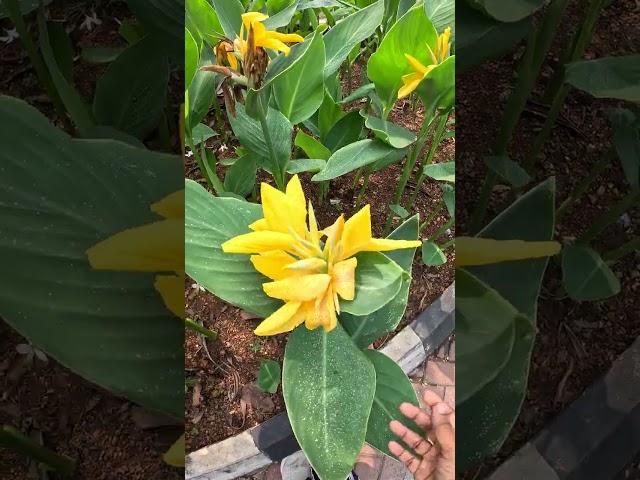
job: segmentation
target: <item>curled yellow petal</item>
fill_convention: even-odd
[[[179,276],[175,275],[158,275],[155,277],[154,288],[160,293],[167,308],[177,316],[184,319],[185,315],[184,288],[184,283],[185,279],[184,275]]]
[[[360,251],[362,247],[368,244],[372,237],[371,228],[371,224],[370,205],[366,205],[349,219],[345,223],[341,241],[343,249],[342,258],[348,258],[354,255]]]
[[[304,310],[300,308],[301,302],[288,302],[281,307],[259,324],[254,333],[259,336],[265,336],[274,335],[291,331],[304,321]]]
[[[457,237],[455,242],[456,254],[456,258],[455,262],[456,266],[473,266],[491,264],[506,261],[512,261],[547,257],[555,255],[559,253],[561,249],[560,243],[552,241],[499,240],[474,237]]]
[[[291,235],[279,232],[265,231],[258,231],[237,236],[227,241],[222,244],[222,250],[226,253],[244,253],[246,254],[267,252],[273,250],[289,250],[295,244],[295,240]]]
[[[332,284],[335,290],[340,297],[346,300],[353,300],[355,297],[355,270],[357,266],[357,260],[355,257],[347,260],[336,263],[333,267],[332,276],[333,279]]]
[[[266,219],[263,218],[256,221],[249,225],[249,228],[254,231],[261,231],[268,230],[269,228],[268,224],[266,220]]]
[[[415,72],[422,74],[424,76],[428,71],[427,67],[422,64],[421,62],[411,55],[405,53],[405,56],[411,66]]]
[[[419,240],[412,241],[410,240],[403,240],[381,239],[371,239],[371,241],[366,245],[362,247],[360,251],[376,251],[381,252],[401,249],[414,248],[420,247],[423,243]]]
[[[314,274],[297,277],[292,277],[277,281],[263,284],[263,289],[268,296],[279,299],[289,301],[303,302],[310,301],[319,297],[324,294],[331,280],[331,276],[327,274]]]
[[[290,47],[278,40],[266,36],[255,40],[255,46],[260,47],[267,48],[283,52],[287,57],[290,52]]]
[[[286,34],[275,31],[270,31],[266,33],[270,37],[276,40],[286,43],[297,43],[304,42],[304,38],[298,34]]]
[[[151,205],[151,210],[160,215],[166,218],[178,219],[184,218],[185,198],[185,190],[179,190],[165,197],[161,200]]]
[[[293,229],[295,233],[300,236],[304,236],[306,231],[306,205],[303,195],[301,203],[295,195],[290,196],[263,182],[261,188],[261,194],[263,211],[264,217],[270,230],[284,233],[288,233]]]
[[[327,265],[326,261],[322,259],[318,258],[308,258],[297,261],[286,266],[286,270],[305,271],[311,273],[321,273],[322,269],[326,271]]]
[[[250,259],[256,270],[267,277],[273,280],[280,280],[291,276],[292,274],[286,267],[295,262],[295,259],[283,251],[273,251],[258,255],[252,255]]]
[[[242,21],[245,28],[249,29],[254,22],[261,22],[269,18],[268,16],[260,12],[248,12],[242,15]]]
[[[398,94],[398,98],[400,99],[408,96],[415,91],[418,86],[423,79],[422,75],[414,73],[402,76],[404,84],[399,90]]]

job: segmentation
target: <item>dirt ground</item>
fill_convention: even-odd
[[[579,303],[560,297],[561,271],[552,261],[545,278],[538,314],[538,334],[534,351],[527,396],[520,416],[501,452],[464,478],[481,479],[513,453],[575,399],[595,380],[607,371],[611,363],[640,333],[640,254],[627,256],[612,267],[622,286],[621,294],[604,301]],[[456,114],[458,128],[457,159],[457,222],[459,231],[464,232],[485,172],[481,158],[490,152],[502,110],[511,91],[517,59],[523,51],[520,45],[509,55],[458,77]],[[572,90],[562,111],[563,121],[575,127],[557,126],[544,150],[544,158],[538,163],[535,178],[540,181],[554,175],[557,183],[557,205],[562,201],[610,145],[610,131],[605,109],[619,105],[629,107],[621,102],[594,99],[585,93]],[[640,8],[635,0],[621,0],[610,4],[600,19],[587,58],[636,53],[640,50]],[[583,199],[568,212],[557,227],[557,240],[564,241],[574,239],[597,217],[629,191],[619,161],[615,160]],[[595,242],[594,247],[601,252],[617,247],[640,233],[640,208],[636,205],[628,211]],[[573,1],[553,48],[553,59],[543,68],[543,77],[535,90],[539,98],[563,47],[573,29],[580,21],[583,2]],[[509,153],[514,160],[522,160],[544,120],[528,108],[520,122]],[[498,212],[504,198],[503,187],[495,188],[489,219]]]
[[[242,311],[217,299],[211,294],[199,288],[193,280],[187,279],[185,295],[187,315],[220,334],[218,340],[204,345],[199,337],[188,332],[185,346],[187,378],[191,380],[185,407],[186,415],[187,453],[241,432],[285,410],[280,388],[275,395],[263,394],[254,386],[261,359],[273,359],[282,363],[287,334],[264,338],[256,337],[252,332],[258,321],[250,318]],[[448,263],[440,267],[425,267],[417,253],[413,268],[413,279],[407,311],[399,328],[403,327],[440,295],[453,280],[453,249],[448,249]],[[332,181],[328,201],[318,204],[318,186],[309,180],[311,175],[303,174],[301,178],[306,195],[312,200],[320,226],[329,225],[343,212],[347,217],[355,213],[355,201],[359,188],[353,189],[354,177],[353,173]],[[371,204],[374,236],[381,236],[387,213],[386,208],[390,204],[401,172],[400,166],[396,164],[383,171],[372,174],[363,204]],[[441,200],[441,190],[435,182],[425,181],[418,196],[414,210],[424,219]],[[398,103],[389,120],[417,132],[422,124],[422,111],[414,112],[408,101]],[[455,149],[455,139],[446,139],[435,156],[435,162],[444,162],[452,159]],[[421,233],[424,239],[447,221],[448,216],[442,213]],[[186,158],[187,177],[204,183],[193,159]],[[352,89],[358,88],[362,81],[362,66],[358,64],[354,67]],[[220,152],[220,141],[214,138],[210,145],[222,156],[229,155],[236,143],[227,144],[228,150]],[[225,129],[230,133],[230,126],[214,125],[212,116],[208,120],[213,129],[219,132]],[[440,238],[442,243],[454,237],[453,228]],[[413,190],[407,189],[406,200]],[[343,91],[349,89],[343,80]]]

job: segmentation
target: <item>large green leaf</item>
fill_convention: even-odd
[[[244,197],[253,191],[256,183],[256,179],[258,160],[254,154],[248,153],[237,160],[226,172],[224,182],[224,187],[227,192],[232,192],[240,196]]]
[[[505,23],[493,19],[470,7],[464,1],[457,4],[456,24],[458,36],[456,46],[456,52],[458,59],[456,66],[458,73],[462,73],[488,60],[499,57],[512,50],[513,46],[527,35],[531,26],[530,17],[517,22]]]
[[[356,287],[354,300],[340,302],[340,308],[342,312],[360,316],[371,314],[390,302],[398,293],[401,287],[405,271],[398,265],[383,254],[376,252],[365,252],[356,255],[357,261],[355,280]]]
[[[392,300],[381,308],[368,315],[362,316],[357,316],[342,312],[340,316],[340,322],[350,335],[355,343],[361,348],[365,348],[383,335],[396,329],[403,317],[406,309],[411,281],[409,275],[403,275],[401,288]],[[399,240],[414,240],[418,239],[419,219],[418,215],[414,215],[390,234],[387,238]],[[394,251],[386,252],[386,256],[390,258],[406,272],[410,273],[416,249],[402,249]]]
[[[359,140],[361,137],[364,124],[364,118],[360,115],[358,111],[352,111],[338,119],[329,130],[326,135],[325,144],[331,152],[335,152],[344,147]]]
[[[287,7],[279,11],[279,12],[265,20],[263,23],[266,28],[270,30],[275,30],[278,28],[288,25],[291,21],[297,10],[299,0],[293,0]]]
[[[276,393],[278,387],[281,379],[281,371],[279,363],[273,360],[267,359],[262,361],[257,378],[257,384],[261,390],[272,394]]]
[[[506,155],[500,156],[491,156],[484,158],[488,168],[497,175],[505,180],[514,187],[520,188],[526,185],[530,180],[529,174],[516,162],[512,160]]]
[[[185,0],[127,0],[128,5],[136,16],[145,25],[145,31],[153,34],[156,42],[156,47],[160,47],[171,55],[175,63],[180,67],[184,64],[183,57],[184,53],[183,49],[185,20]]]
[[[52,0],[19,0],[18,5],[19,3],[21,14],[25,15],[39,8],[41,3],[45,6],[51,3]],[[0,3],[0,19],[4,18],[8,16],[6,8],[1,1]]]
[[[112,140],[75,140],[53,126],[36,110],[20,100],[0,96],[0,131],[2,182],[0,189],[0,265],[0,316],[31,342],[63,365],[90,381],[152,409],[180,418],[184,410],[183,361],[183,325],[166,308],[154,285],[154,274],[95,270],[90,266],[86,252],[92,246],[119,232],[159,220],[149,207],[153,203],[181,188],[182,162],[179,158],[149,151]]]
[[[563,286],[571,298],[577,301],[592,301],[605,299],[619,293],[621,287],[618,279],[596,251],[586,246],[568,245],[563,248],[562,258]]]
[[[397,441],[397,436],[390,431],[389,424],[393,419],[407,425],[407,418],[400,412],[399,408],[402,403],[409,403],[420,406],[417,397],[410,380],[399,365],[383,353],[373,350],[364,350],[365,355],[373,365],[375,369],[376,383],[374,400],[368,422],[366,437],[367,443],[387,455],[392,456],[388,449],[389,442],[393,440]],[[408,426],[419,433],[417,427],[412,424]]]
[[[218,101],[216,95],[217,87],[220,81],[218,74],[206,71],[197,70],[188,88],[187,123],[192,129],[202,121],[209,111],[214,101]],[[203,48],[201,52],[199,68],[215,63],[212,50],[208,48]]]
[[[365,139],[348,145],[335,152],[329,159],[326,166],[323,170],[312,177],[312,181],[316,182],[328,180],[338,177],[364,166],[383,161],[388,164],[398,160],[404,157],[406,153],[406,149],[397,149],[379,140]]]
[[[456,56],[451,56],[431,71],[428,75],[418,86],[416,90],[418,94],[421,98],[425,107],[426,115],[433,115],[436,111],[447,112],[453,108],[455,101],[455,74]]]
[[[198,44],[189,30],[185,28],[185,86],[188,88],[199,66],[200,60],[200,50]]]
[[[378,1],[350,15],[339,22],[325,34],[324,38],[326,50],[325,79],[337,72],[341,65],[347,58],[354,47],[371,36],[382,21],[384,13],[384,0],[378,0]]]
[[[217,15],[221,25],[227,38],[233,40],[239,35],[242,22],[242,15],[244,12],[244,8],[242,4],[239,0],[212,0],[213,8]]]
[[[452,40],[455,44],[455,28],[456,24],[455,11],[456,0],[432,0],[424,2],[425,11],[427,15],[431,20],[437,32],[442,33],[447,27],[451,27],[452,31]]]
[[[577,61],[566,66],[566,81],[574,87],[587,92],[597,98],[612,98],[636,102],[640,102],[640,54],[615,57],[606,57],[593,60]]]
[[[423,7],[419,4],[397,21],[385,36],[376,52],[370,58],[368,64],[368,77],[375,85],[378,94],[387,111],[391,108],[397,99],[399,88],[403,85],[402,76],[413,71],[404,54],[410,54],[424,65],[430,65],[432,61],[428,50],[425,45],[436,51],[437,34],[433,25],[427,16]]]
[[[305,52],[299,55],[299,59],[294,65],[272,82],[272,90],[280,111],[295,125],[306,120],[316,112],[324,100],[324,80],[322,67],[325,61],[325,52],[322,34],[318,30],[301,44],[295,46],[294,49],[300,49]]]
[[[617,108],[609,110],[609,118],[613,127],[612,141],[622,164],[626,179],[630,183],[632,187],[638,187],[640,184],[640,122],[632,111],[622,108]]]
[[[365,126],[373,131],[374,135],[381,140],[393,147],[399,149],[407,147],[416,141],[416,135],[412,131],[388,121],[383,120],[372,116],[367,116],[365,119]]]
[[[331,155],[331,151],[316,139],[310,135],[306,134],[303,130],[299,130],[295,138],[295,145],[303,150],[309,159],[321,159],[326,161]]]
[[[269,280],[257,272],[251,263],[248,255],[223,253],[220,245],[234,236],[250,232],[248,225],[262,217],[262,208],[258,205],[233,198],[215,197],[194,181],[186,180],[185,233],[185,265],[187,274],[212,293],[222,299],[247,311],[266,317],[279,307],[282,303],[265,296],[261,285]]]
[[[363,446],[375,391],[375,371],[373,365],[355,345],[339,324],[335,329],[327,333],[322,327],[311,331],[302,326],[295,329],[288,339],[283,366],[283,392],[289,418],[294,434],[309,461],[322,480],[344,480],[349,474]]]
[[[500,448],[517,419],[526,391],[530,358],[534,340],[538,297],[543,276],[548,259],[540,259],[506,262],[467,269],[471,274],[494,290],[523,315],[515,320],[515,342],[509,359],[497,376],[467,400],[459,404],[457,410],[459,421],[477,434],[459,438],[457,463],[458,468],[463,471],[495,452]],[[547,180],[518,199],[480,232],[479,237],[503,240],[518,239],[529,241],[543,241],[552,239],[554,227],[554,198],[555,190],[553,180]],[[467,383],[470,381],[457,375],[457,383]],[[457,288],[457,295],[463,298],[466,294]],[[466,345],[457,347],[469,350]]]
[[[100,124],[111,126],[142,139],[157,127],[165,107],[169,72],[168,58],[157,50],[153,37],[146,38],[130,46],[110,65],[105,73],[97,82],[93,105],[93,111],[96,121]]]
[[[510,0],[508,3],[501,0],[470,0],[470,3],[483,10],[491,17],[501,22],[517,22],[532,15],[539,9],[545,5],[545,0]]]
[[[439,246],[435,242],[431,241],[424,241],[422,245],[422,251],[421,249],[423,263],[428,266],[437,266],[445,264],[447,262],[447,258],[445,254]]]
[[[445,181],[455,183],[455,162],[445,162],[441,163],[437,163],[426,165],[424,166],[423,171],[425,175],[438,181]]]

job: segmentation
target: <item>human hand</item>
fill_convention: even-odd
[[[412,420],[424,431],[419,434],[412,431],[400,422],[395,420],[390,423],[390,430],[401,439],[410,449],[404,448],[400,443],[393,441],[389,443],[389,450],[402,461],[417,480],[454,480],[455,474],[455,412],[435,393],[431,391],[425,391],[423,397],[425,403],[429,408],[428,412],[408,403],[404,403],[400,406],[400,410],[403,415]]]

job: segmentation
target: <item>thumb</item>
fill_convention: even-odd
[[[451,459],[455,458],[455,412],[445,403],[439,403],[432,408],[432,418],[433,430],[437,441],[441,449],[443,457],[447,459]]]

